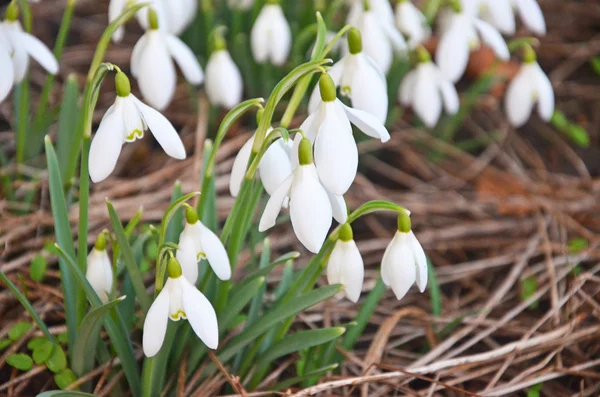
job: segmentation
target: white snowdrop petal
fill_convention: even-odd
[[[291,192],[290,205],[290,214],[292,226],[295,234],[300,242],[312,253],[316,253],[320,250],[330,228],[332,221],[332,210],[327,194],[319,182],[318,177],[313,165],[306,165],[295,171],[299,174],[294,180],[294,185]]]
[[[414,255],[416,267],[416,282],[420,292],[424,292],[427,286],[428,276],[428,270],[427,259],[424,251],[421,245],[412,231],[409,232],[410,238],[410,242]]]
[[[219,339],[218,320],[214,309],[209,300],[198,290],[188,282],[181,282],[182,291],[183,307],[189,322],[196,335],[202,340],[207,347],[214,350],[218,348]]]
[[[492,26],[486,22],[479,19],[475,19],[474,24],[481,37],[483,42],[489,46],[494,52],[499,59],[506,61],[510,59],[510,53],[507,45],[504,39],[498,31]]]
[[[91,142],[89,157],[89,172],[92,181],[96,183],[102,181],[111,174],[115,167],[123,144],[124,122],[122,108],[114,108],[108,110],[100,123],[99,127]]]
[[[348,211],[346,203],[343,196],[333,194],[326,189],[325,190],[329,199],[332,209],[333,218],[340,224],[346,223],[348,216]]]
[[[156,110],[140,101],[134,97],[137,106],[146,124],[155,138],[166,153],[170,156],[176,159],[182,160],[186,158],[186,153],[182,142],[178,134],[173,126],[166,117]]]
[[[499,29],[503,33],[510,35],[515,34],[516,27],[514,15],[511,3],[512,0],[489,0],[484,3],[488,13],[488,18],[492,25]]]
[[[190,84],[199,85],[203,80],[203,72],[199,63],[196,57],[192,51],[182,40],[175,36],[171,35],[165,35],[166,39],[166,45],[169,52],[181,70],[185,78]]]
[[[510,123],[515,127],[521,127],[526,123],[530,116],[533,105],[533,95],[531,78],[524,67],[522,69],[509,84],[506,92],[505,105],[505,109]]]
[[[389,133],[385,127],[376,117],[369,113],[358,109],[347,107],[340,102],[346,115],[351,123],[368,136],[379,139],[383,142],[387,142],[390,138]]]
[[[393,58],[393,50],[390,42],[382,29],[381,23],[375,16],[373,12],[369,11],[363,13],[360,23],[358,27],[362,35],[363,46],[364,52],[370,56],[379,66],[386,75],[391,65]]]
[[[435,71],[431,63],[427,64],[421,64],[418,68],[414,91],[413,108],[428,128],[434,128],[442,112],[442,102],[441,95],[438,89],[437,82],[435,78]]]
[[[117,19],[120,14],[125,10],[126,0],[110,0],[109,4],[108,13],[108,17],[109,23]],[[122,24],[115,32],[112,37],[113,41],[117,43],[121,41],[124,35],[124,28]]]
[[[380,78],[380,72],[372,67],[363,57],[358,57],[351,87],[352,95],[351,94],[353,108],[367,112],[374,116],[381,124],[385,123],[388,111],[388,102],[387,83]]]
[[[341,284],[342,274],[342,267],[345,265],[344,260],[344,252],[341,240],[338,240],[335,245],[329,257],[327,265],[327,279],[329,285],[337,284]]]
[[[398,232],[386,250],[383,257],[381,266],[386,268],[386,277],[390,287],[392,288],[398,300],[402,299],[416,280],[416,267],[414,262],[414,258],[411,246],[407,234]]]
[[[158,110],[164,110],[169,104],[174,96],[176,85],[176,71],[171,57],[168,51],[161,32],[157,31],[152,31],[147,33],[148,37],[144,50],[140,54],[139,60],[137,63],[137,77],[140,90],[146,102]]]
[[[124,126],[124,130],[123,141],[133,141],[139,137],[144,132],[144,126],[136,104],[132,96],[122,99]]]
[[[416,70],[412,70],[405,76],[401,83],[400,88],[398,92],[398,99],[402,105],[406,106],[411,105],[413,100],[414,94],[414,89],[417,75]]]
[[[284,201],[288,195],[294,178],[294,174],[290,174],[274,192],[269,199],[260,220],[259,227],[259,231],[263,232],[274,226]]]
[[[292,172],[292,164],[289,156],[284,146],[282,138],[272,143],[265,153],[259,164],[259,172],[261,180],[268,194],[271,195]]]
[[[250,39],[251,48],[253,56],[257,63],[264,63],[268,60],[269,52],[269,38],[268,34],[269,24],[270,23],[268,13],[266,14],[265,7],[262,8],[251,30]]]
[[[12,59],[14,75],[14,83],[18,84],[22,82],[26,75],[29,67],[29,56],[25,50],[21,46],[15,49],[12,55]]]
[[[148,39],[148,34],[144,34],[136,43],[133,48],[132,52],[130,65],[131,71],[132,76],[137,77],[138,66],[140,62],[141,56],[144,52]]]
[[[235,64],[228,51],[222,50],[212,54],[207,65],[206,74],[207,74],[206,89],[209,100],[214,104],[223,106],[224,108],[231,109],[241,102],[243,91],[243,85],[241,73]]]
[[[253,135],[242,147],[236,156],[234,160],[230,177],[230,184],[229,182],[230,193],[234,198],[238,195],[247,170],[248,163],[250,158],[255,136]]]
[[[440,72],[438,75],[438,87],[440,91],[446,113],[450,115],[456,114],[460,107],[460,103],[458,94],[455,87],[453,83],[444,79]]]
[[[324,186],[335,195],[343,195],[350,187],[356,175],[358,166],[358,152],[357,148],[348,119],[340,108],[341,102],[328,103],[328,110],[324,120],[321,124],[315,141],[314,150],[314,158],[319,176]]]
[[[106,303],[109,294],[112,288],[112,269],[106,251],[100,251],[94,248],[90,252],[87,258],[86,278],[103,303]]]
[[[199,228],[201,245],[209,264],[219,279],[224,280],[229,280],[231,277],[231,267],[227,253],[221,241],[218,236],[200,222],[198,222],[197,227]]]
[[[537,63],[532,66],[532,77],[534,77],[534,82],[537,92],[537,105],[538,113],[541,119],[547,122],[549,122],[554,112],[555,102],[553,87],[549,79]]]
[[[4,48],[0,47],[0,69],[6,76],[10,76],[14,75],[14,70],[12,61],[10,56],[8,52]],[[0,103],[8,96],[11,91],[13,84],[13,78],[0,78]]]
[[[57,73],[59,68],[58,63],[54,55],[42,41],[30,34],[22,31],[19,35],[19,45],[26,50],[29,55],[34,59],[49,73],[53,75]]]
[[[344,254],[344,259],[341,268],[341,282],[344,286],[344,291],[347,298],[355,303],[359,300],[362,288],[364,277],[364,264],[360,253],[354,240],[347,242],[342,242]]]
[[[194,284],[197,282],[199,270],[195,241],[184,229],[180,236],[178,244],[179,248],[176,253],[176,258],[180,264],[184,276],[190,283]]]
[[[468,62],[470,51],[467,39],[465,29],[462,25],[464,21],[454,19],[450,24],[449,28],[441,37],[435,55],[435,61],[445,78],[455,83],[461,78],[466,68]]]
[[[402,32],[409,37],[409,47],[414,48],[427,39],[428,39],[431,34],[431,30],[423,14],[413,5],[411,1],[407,1],[398,3],[396,10],[396,24],[400,30]]]
[[[166,285],[159,294],[152,304],[145,318],[143,330],[143,338],[142,342],[144,354],[148,357],[154,357],[160,350],[164,341],[168,324],[170,303],[169,290]],[[166,282],[169,283],[170,279]]]
[[[542,36],[546,34],[546,26],[544,18],[543,13],[537,1],[538,0],[520,0],[516,2],[516,7],[519,13],[520,18],[530,31],[537,35]]]
[[[290,27],[286,19],[280,6],[278,5],[271,5],[271,7],[275,7],[270,23],[271,22],[269,37],[271,48],[270,58],[272,63],[277,66],[281,66],[285,64],[291,49],[292,40]]]

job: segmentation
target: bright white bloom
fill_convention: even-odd
[[[198,278],[198,261],[201,259],[206,259],[218,278],[222,280],[229,280],[231,277],[231,267],[227,253],[219,237],[199,221],[194,209],[187,207],[186,214],[186,223],[184,229],[180,235],[178,244],[179,248],[176,253],[176,257],[180,264],[184,275],[190,283],[195,284]]]
[[[219,337],[217,317],[214,309],[208,299],[182,275],[181,269],[176,260],[172,258],[169,263],[168,269],[169,277],[163,288],[151,306],[144,321],[143,334],[143,352],[148,357],[153,357],[160,351],[165,337],[169,318],[174,321],[182,319],[187,319],[197,336],[211,349],[217,349]]]
[[[387,117],[388,105],[387,82],[385,76],[379,67],[366,53],[362,52],[361,36],[358,29],[353,28],[348,32],[349,52],[327,71],[336,86],[341,87],[341,94],[351,98],[352,107],[370,113],[381,123],[385,123]],[[309,107],[309,112],[312,113],[316,111],[321,100],[319,85],[316,85],[310,98]]]
[[[401,33],[394,27],[394,12],[387,0],[370,0],[370,8],[365,9],[365,4],[363,0],[354,0],[347,18],[347,23],[357,27],[361,33],[365,53],[369,55],[379,66],[383,72],[387,74],[393,60],[394,50],[404,56],[408,47]]]
[[[87,259],[86,278],[103,303],[107,303],[112,290],[113,282],[113,271],[110,259],[106,250],[106,238],[104,232],[97,238],[95,246],[90,252]]]
[[[358,166],[358,150],[353,135],[351,123],[366,134],[385,142],[390,138],[388,131],[378,119],[370,113],[357,109],[348,107],[336,98],[335,84],[328,74],[323,74],[319,82],[321,96],[321,100],[317,107],[316,111],[312,112],[300,127],[310,141],[314,143],[314,155],[319,177],[330,192],[336,195],[343,195],[350,187],[356,175]]]
[[[219,105],[229,110],[241,102],[243,91],[243,85],[241,73],[226,48],[213,51],[206,66],[206,90],[209,101],[214,105]]]
[[[448,81],[442,74],[438,67],[431,61],[428,54],[425,49],[421,49],[421,53],[425,55],[424,59],[420,61],[417,67],[406,75],[401,84],[399,92],[399,99],[402,104],[406,106],[412,106],[416,114],[420,117],[428,128],[433,128],[437,123],[444,107],[447,114],[453,115],[458,111],[460,103],[456,89],[452,82]]]
[[[137,79],[140,90],[145,100],[152,106],[159,110],[164,110],[170,103],[175,93],[177,74],[175,68],[174,61],[177,63],[187,81],[191,84],[198,85],[203,82],[203,73],[201,67],[192,51],[184,42],[174,35],[158,30],[156,22],[152,22],[150,27],[133,48],[131,59],[131,73]],[[152,20],[152,10],[150,14]]]
[[[411,286],[416,282],[420,292],[424,291],[427,285],[428,273],[426,256],[420,244],[413,233],[410,229],[410,219],[407,229],[398,230],[386,250],[383,257],[381,265],[381,277],[385,285],[392,288],[398,300],[402,299],[406,294]],[[408,218],[408,216],[403,214],[399,216]]]
[[[294,170],[272,194],[266,206],[259,225],[259,231],[264,231],[274,226],[278,215],[286,199],[289,198],[290,217],[293,229],[298,239],[309,251],[316,253],[320,250],[332,223],[332,215],[339,223],[345,223],[347,219],[347,210],[345,202],[341,196],[335,196],[329,193],[321,183],[315,167],[312,161],[312,148],[309,139],[302,139],[296,147],[300,153],[295,156],[300,159],[298,165]]]
[[[28,70],[30,61],[30,57],[37,61],[48,73],[55,75],[59,69],[58,63],[52,52],[46,46],[46,45],[34,36],[24,31],[18,19],[18,8],[14,1],[7,10],[6,15],[6,20],[0,24],[0,71],[2,74],[0,85],[0,102],[9,94],[13,84],[17,84],[22,82]]]
[[[502,36],[493,26],[477,17],[476,6],[461,7],[459,3],[454,3],[455,8],[448,10],[442,15],[440,24],[441,36],[434,59],[445,77],[453,82],[457,82],[462,76],[466,68],[471,50],[479,48],[481,41],[491,48],[498,58],[507,61],[510,57],[509,50]]]
[[[396,20],[396,25],[403,34],[408,37],[408,46],[411,48],[415,48],[426,40],[431,36],[431,29],[425,17],[419,9],[409,0],[400,0],[397,4],[395,12]]]
[[[519,127],[525,124],[530,117],[534,105],[537,103],[537,111],[541,119],[547,122],[551,119],[554,112],[555,99],[552,85],[549,79],[535,60],[530,60],[522,65],[520,70],[510,83],[507,89],[505,103],[506,113],[511,124],[515,127]]]
[[[481,12],[482,16],[502,32],[509,35],[513,35],[516,31],[515,14],[518,14],[525,26],[533,33],[539,36],[546,35],[546,26],[543,13],[539,5],[536,0],[479,0]]]
[[[280,5],[267,3],[261,10],[251,30],[251,47],[254,58],[259,63],[264,63],[269,62],[277,66],[282,66],[287,60],[291,47],[292,42],[290,26],[287,21]]]
[[[255,0],[228,0],[228,4],[230,8],[235,9],[246,11],[253,7],[254,1]]]
[[[344,224],[340,232],[340,237],[337,241],[329,257],[327,268],[327,278],[329,284],[340,284],[344,286],[343,294],[352,302],[356,303],[360,297],[364,276],[364,264],[361,255],[355,242],[352,237],[352,230],[349,224]]]
[[[291,152],[292,148],[292,142],[285,143],[283,139],[279,139],[272,143],[263,156],[259,164],[258,173],[267,193],[272,196],[276,190],[292,172]],[[242,146],[235,159],[232,168],[229,187],[232,196],[237,197],[246,172],[255,138],[255,134]],[[270,134],[273,130],[269,129],[267,134]],[[288,205],[286,200],[283,207]]]
[[[118,94],[113,105],[106,112],[91,143],[89,158],[89,168],[90,176],[93,182],[100,182],[110,175],[116,165],[123,143],[132,142],[143,137],[145,131],[149,129],[157,141],[169,156],[181,160],[186,158],[185,149],[181,140],[171,123],[159,112],[143,103],[130,93],[129,81],[123,72],[118,72],[115,80]]]

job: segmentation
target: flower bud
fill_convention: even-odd
[[[179,278],[182,274],[182,271],[181,266],[176,258],[173,257],[169,259],[167,269],[169,278],[175,279]]]
[[[362,52],[362,37],[359,29],[353,27],[349,30],[347,38],[350,53],[354,55]]]
[[[351,227],[349,223],[346,223],[341,226],[339,235],[339,239],[344,242],[347,242],[353,240],[353,232]]]
[[[300,143],[298,148],[299,164],[302,165],[309,165],[313,163],[312,145],[309,139],[303,138]]]
[[[325,102],[331,102],[336,100],[336,88],[335,84],[332,79],[327,73],[323,73],[320,78],[319,82],[319,86],[322,100]]]
[[[130,81],[129,80],[126,74],[119,70],[115,76],[115,83],[117,94],[120,97],[128,97],[131,93]]]
[[[410,216],[403,212],[398,215],[398,231],[402,232],[403,233],[409,233],[411,230],[411,221]]]

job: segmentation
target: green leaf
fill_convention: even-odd
[[[54,380],[58,387],[62,389],[66,388],[77,380],[77,379],[74,373],[69,369],[64,369],[58,373],[54,376]]]
[[[356,342],[367,326],[370,319],[387,287],[386,287],[381,278],[379,278],[374,288],[369,293],[365,301],[362,305],[357,315],[354,320],[357,324],[356,326],[349,328],[344,337],[342,345],[347,350],[352,350]]]
[[[338,366],[337,362],[334,364],[328,365],[314,370],[310,372],[294,378],[288,379],[284,381],[279,383],[274,387],[274,391],[279,391],[284,390],[307,379],[315,377],[319,377],[329,372],[335,370]]]
[[[597,56],[590,59],[590,63],[594,72],[600,76],[600,56]]]
[[[29,349],[33,351],[45,343],[45,342],[49,340],[45,337],[35,337],[37,338],[33,338],[28,342],[27,347]]]
[[[59,345],[54,345],[50,357],[45,361],[46,365],[52,372],[57,373],[65,369],[67,365],[67,362],[65,354],[61,346]]]
[[[48,135],[45,139],[45,147],[47,160],[49,184],[50,198],[57,242],[65,251],[68,256],[75,257],[75,250],[68,215],[68,210],[65,199],[62,180],[55,151]],[[78,316],[76,306],[78,299],[78,289],[71,271],[63,259],[59,258],[59,267],[61,275],[61,283],[63,291],[66,316],[67,329],[69,334],[69,347],[74,343],[78,320]]]
[[[543,384],[541,383],[530,387],[527,391],[527,397],[540,397]]]
[[[144,313],[147,313],[152,302],[148,294],[147,294],[140,270],[137,264],[119,217],[114,207],[110,201],[105,201],[109,212],[110,221],[120,248],[127,271],[128,272],[141,307]]]
[[[44,279],[47,267],[47,263],[45,258],[40,254],[35,256],[30,265],[30,278],[36,282],[40,282]]]
[[[57,335],[57,339],[59,343],[64,344],[68,343],[68,334],[65,332],[63,332]]]
[[[96,397],[95,395],[83,392],[77,391],[65,391],[59,390],[57,391],[47,391],[39,394],[35,397]]]
[[[11,339],[0,339],[0,351],[2,351],[8,347],[14,342],[10,340]]]
[[[165,239],[165,241],[170,242],[176,242],[179,236],[183,229],[183,221],[184,217],[183,212],[180,208],[180,210],[175,212],[171,221],[167,228]],[[146,249],[146,254],[151,260],[155,260],[158,254],[158,247],[155,240],[151,240],[149,244],[147,244]],[[171,198],[171,203],[174,203],[183,196],[181,184],[178,180],[174,186]],[[150,244],[154,244],[154,252],[149,252]]]
[[[82,376],[92,370],[94,366],[94,361],[96,348],[100,340],[99,335],[102,323],[107,313],[114,308],[126,298],[124,296],[95,308],[90,311],[84,318],[80,326],[74,346],[74,351],[72,357],[72,363],[71,367],[76,374]]]
[[[264,285],[265,281],[264,277],[260,277],[240,288],[236,288],[234,292],[230,296],[229,302],[226,308],[219,316],[219,323],[223,330],[229,329],[234,322],[236,317],[243,309],[257,294],[260,288]]]
[[[529,276],[521,281],[520,295],[521,301],[525,301],[532,297],[536,293],[537,289],[537,280],[535,276]],[[535,309],[539,306],[539,301],[535,300],[529,307],[531,309]]]
[[[439,284],[437,280],[437,276],[435,272],[435,268],[429,258],[427,258],[428,270],[429,287],[429,291],[432,309],[432,314],[437,317],[441,316],[442,310],[442,295],[441,290]]]
[[[10,354],[6,359],[7,364],[16,369],[23,371],[29,371],[33,366],[33,361],[30,356],[22,353],[18,353],[16,354]]]
[[[31,323],[27,322],[21,322],[17,323],[11,327],[8,333],[8,337],[13,341],[19,340],[22,336],[30,330],[33,326]]]
[[[33,349],[32,348],[33,352],[32,356],[34,361],[37,365],[41,365],[49,359],[53,351],[55,345],[47,339],[43,338],[42,342],[38,344],[37,343]],[[28,346],[29,348],[29,343]]]
[[[76,75],[70,74],[65,83],[63,97],[61,103],[58,125],[57,144],[57,154],[59,161],[59,167],[63,180],[68,177],[67,168],[69,155],[74,148],[71,146],[79,142],[74,138],[77,131],[77,126],[80,108],[78,104],[79,98],[79,89]]]
[[[577,253],[582,251],[588,248],[589,244],[589,242],[584,238],[578,237],[580,238],[575,238],[569,241],[568,245],[568,249],[570,253]]]

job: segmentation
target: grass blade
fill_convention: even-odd
[[[78,102],[79,96],[79,89],[76,76],[70,74],[65,83],[63,99],[61,105],[58,124],[57,147],[57,155],[60,160],[59,165],[63,181],[67,176],[67,170],[68,162],[66,161],[73,149],[72,146],[76,140],[73,135],[76,135],[79,110]]]
[[[365,301],[362,305],[359,312],[355,318],[356,326],[351,327],[345,335],[342,344],[346,350],[351,350],[358,339],[366,327],[370,318],[371,317],[381,298],[386,290],[386,287],[381,278],[379,278],[374,288],[369,293]]]

